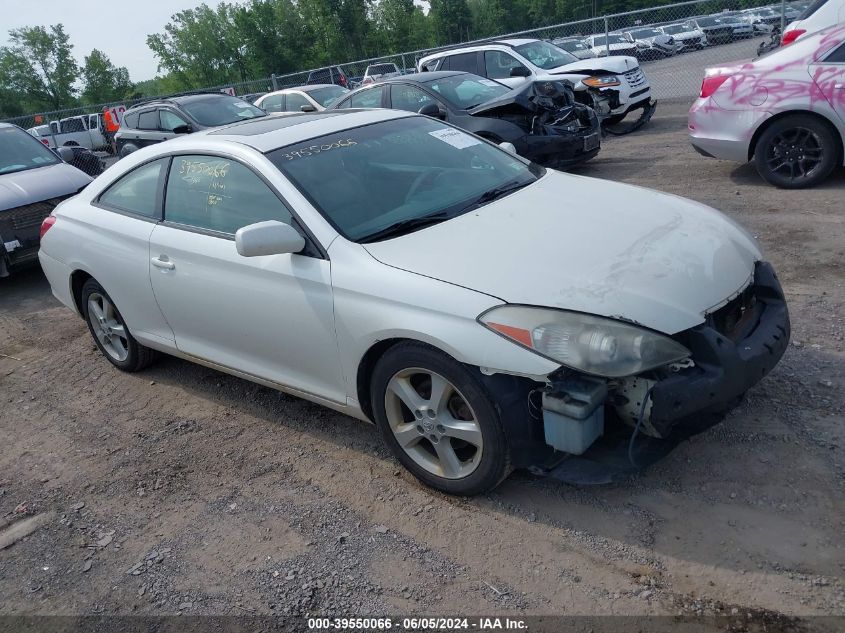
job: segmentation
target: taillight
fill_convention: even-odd
[[[43,239],[44,236],[50,228],[54,225],[56,221],[56,217],[52,215],[48,215],[43,221],[40,228],[40,232],[39,239]]]
[[[347,87],[347,79],[345,75],[341,73],[339,77],[339,84],[343,87]]]
[[[784,33],[782,37],[782,45],[786,45],[791,43],[798,39],[802,35],[807,32],[806,29],[792,29]]]
[[[48,139],[41,139],[42,144],[49,147],[49,143]]]
[[[700,98],[705,98],[711,96],[731,75],[721,74],[723,75],[718,75],[706,76],[703,80],[700,92]]]

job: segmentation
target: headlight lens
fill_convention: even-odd
[[[621,83],[618,77],[614,75],[605,75],[601,76],[591,76],[581,81],[588,86],[598,88],[617,86]]]
[[[607,377],[620,377],[633,375],[686,358],[691,354],[684,346],[666,336],[612,319],[568,311],[522,306],[499,306],[479,315],[478,321],[495,332],[537,353],[563,365],[586,373]]]

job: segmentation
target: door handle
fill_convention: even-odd
[[[166,270],[171,270],[175,269],[175,264],[166,259],[166,256],[164,259],[158,258],[152,258],[151,261],[152,265],[158,268]]]

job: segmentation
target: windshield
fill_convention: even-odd
[[[720,24],[720,20],[717,18],[698,18],[697,23],[701,26],[714,26]]]
[[[495,81],[470,74],[462,74],[432,81],[426,84],[449,102],[461,109],[467,109],[500,96],[508,92],[511,89]]]
[[[345,94],[349,92],[349,90],[337,85],[328,87],[311,90],[308,91],[308,95],[323,107],[327,107],[332,103]]]
[[[659,36],[661,33],[655,29],[639,29],[641,30],[631,31],[630,35],[636,39],[641,39]]]
[[[618,43],[630,45],[631,43],[626,40],[625,38],[619,35],[614,35],[612,34],[607,37],[610,45]],[[606,46],[605,36],[596,36],[593,40],[595,46]]]
[[[509,189],[533,183],[543,171],[540,167],[527,165],[518,158],[463,131],[424,117],[413,116],[369,125],[316,138],[270,152],[268,157],[342,235],[355,242],[377,241],[379,235],[395,225],[412,227],[405,232],[419,229],[426,219],[445,221],[476,208],[492,198],[491,191]]]
[[[677,34],[686,32],[690,30],[690,26],[680,25],[671,25],[662,27],[664,32],[670,34]]]
[[[564,51],[583,50],[587,50],[586,45],[579,41],[566,41],[555,44]]]
[[[225,125],[266,115],[264,111],[238,98],[225,95],[209,95],[208,97],[194,98],[184,101],[179,105],[196,121],[203,126],[210,127]]]
[[[54,164],[61,162],[57,155],[47,148],[43,144],[21,129],[14,127],[0,127],[0,174],[6,174]]]
[[[531,63],[540,68],[548,70],[564,65],[579,61],[578,59],[569,53],[545,41],[536,41],[515,47],[514,50],[530,61]]]
[[[367,68],[366,73],[369,76],[380,74],[392,73],[393,72],[398,72],[398,68],[393,64],[380,64],[378,65],[372,65]]]

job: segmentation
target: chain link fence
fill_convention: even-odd
[[[756,57],[760,45],[766,45],[809,5],[809,0],[765,4],[760,0],[695,0],[645,9],[590,18],[447,46],[349,62],[339,62],[335,66],[267,77],[247,82],[210,87],[206,90],[219,90],[240,96],[254,96],[274,90],[304,85],[311,79],[316,83],[337,83],[337,69],[342,70],[347,87],[354,88],[362,83],[368,67],[379,64],[395,65],[397,71],[404,73],[415,72],[420,59],[435,52],[507,38],[531,38],[547,40],[584,60],[609,55],[631,55],[639,59],[651,84],[653,96],[658,99],[678,98],[691,100],[697,95],[706,67]],[[130,107],[153,97],[146,97],[117,103],[106,103],[18,117],[6,120],[26,129],[44,125],[59,125],[62,120],[83,115],[102,115],[105,109],[115,106]]]

